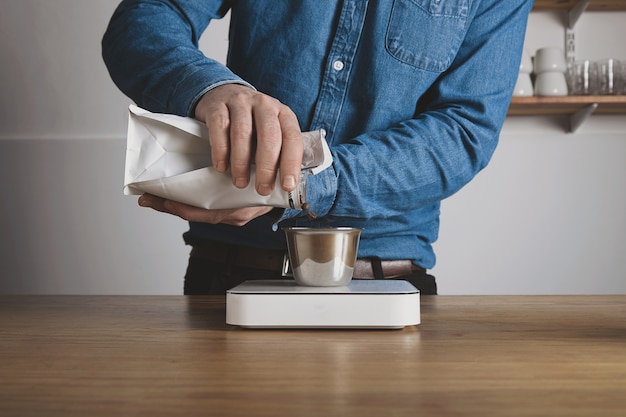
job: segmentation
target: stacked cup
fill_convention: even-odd
[[[513,95],[516,96],[533,96],[534,92],[531,78],[531,74],[533,70],[532,62],[529,54],[524,50],[522,54],[518,76]]]
[[[588,60],[577,61],[569,66],[568,71],[568,81],[571,94],[578,95],[588,95],[592,94],[609,95],[623,94],[626,93],[625,86],[626,73],[624,70],[624,63],[612,58],[600,60],[596,62]]]
[[[623,90],[624,78],[622,63],[618,60],[611,58],[598,61],[597,65],[598,67],[598,89],[600,94],[607,95],[613,95],[622,93]]]
[[[588,60],[580,60],[571,64],[568,69],[568,74],[569,90],[572,95],[590,95],[598,93],[598,67],[595,62]]]
[[[562,49],[558,47],[548,47],[537,50],[534,60],[534,71],[536,76],[534,89],[537,96],[565,96],[569,93],[565,74],[567,70],[566,60]]]

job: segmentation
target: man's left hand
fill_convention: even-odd
[[[242,226],[254,219],[270,212],[273,208],[268,206],[237,208],[239,209],[217,209],[209,210],[192,206],[178,202],[166,199],[149,194],[144,194],[139,197],[138,204],[143,207],[148,207],[160,212],[168,213],[179,217],[188,221],[216,224],[221,223],[237,226]]]

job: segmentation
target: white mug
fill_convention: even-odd
[[[530,74],[526,73],[522,73],[520,72],[517,80],[513,94],[515,96],[533,96],[534,94],[533,87],[531,79]]]
[[[534,87],[535,95],[540,96],[564,96],[568,95],[568,89],[565,74],[561,72],[544,72],[537,74]]]
[[[558,47],[546,47],[537,50],[534,60],[534,73],[539,74],[545,72],[560,72],[564,73],[566,71],[567,67],[565,56],[562,49]]]
[[[529,74],[533,72],[533,64],[530,56],[527,50],[525,49],[524,48],[521,58],[519,71],[520,73]]]

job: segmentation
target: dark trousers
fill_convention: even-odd
[[[247,280],[289,279],[282,277],[280,272],[242,267],[228,263],[217,262],[198,257],[190,256],[185,278],[184,289],[184,295],[224,295],[226,291]],[[418,289],[422,295],[437,295],[437,287],[435,277],[422,270],[415,270],[411,274],[392,278],[408,281]]]

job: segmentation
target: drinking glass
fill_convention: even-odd
[[[583,60],[581,61],[577,61],[569,66],[567,74],[570,94],[575,95],[589,95],[598,94],[598,67],[595,62],[588,60]]]
[[[605,95],[609,95],[620,94],[622,86],[621,68],[622,64],[619,60],[611,58],[605,59],[598,62],[599,93]]]

